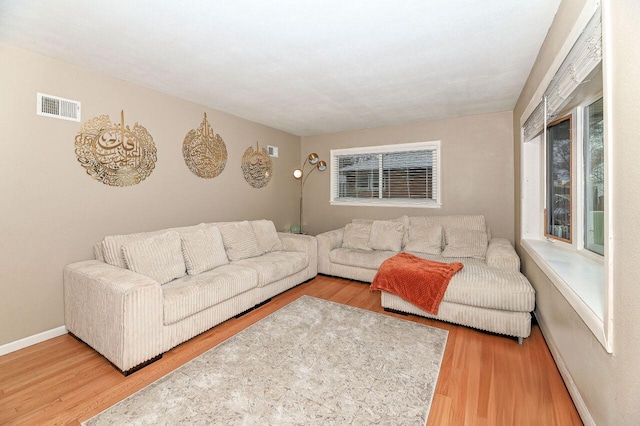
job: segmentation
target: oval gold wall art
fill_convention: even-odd
[[[187,133],[183,143],[183,156],[186,164],[191,171],[196,175],[203,178],[213,178],[217,176],[222,172],[226,165],[227,159],[227,151],[226,146],[222,138],[219,134],[215,134],[207,119],[206,113],[204,113],[204,118],[199,128],[191,130]]]
[[[254,188],[262,188],[268,184],[272,176],[272,161],[265,148],[259,149],[258,144],[256,144],[256,151],[251,146],[244,152],[241,165],[245,180]]]
[[[138,184],[152,173],[157,159],[156,147],[152,137],[146,129],[137,123],[131,128],[124,123],[124,112],[122,111],[120,124],[112,123],[108,115],[103,115],[90,119],[83,124],[75,139],[75,152],[78,160],[87,173],[95,179],[105,184],[113,186],[128,186]]]

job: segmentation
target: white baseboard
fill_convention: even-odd
[[[0,346],[0,356],[7,354],[56,337],[66,334],[67,330],[65,326],[61,326],[56,328],[17,340]]]
[[[544,338],[555,362],[577,410],[585,426],[597,426],[589,411],[568,369],[567,368],[555,342],[540,315],[536,311],[534,314]]]

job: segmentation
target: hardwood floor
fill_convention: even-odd
[[[0,357],[0,425],[78,424],[159,378],[269,314],[305,294],[382,313],[379,293],[369,293],[367,284],[322,276],[313,280],[281,294],[265,305],[237,319],[231,319],[165,353],[162,359],[127,377],[118,372],[109,362],[86,345],[67,335]],[[387,314],[448,330],[449,337],[427,425],[575,425],[582,424],[538,327],[533,326],[532,335],[519,346],[516,340],[424,318]]]

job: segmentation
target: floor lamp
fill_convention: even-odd
[[[303,233],[303,191],[304,185],[307,179],[313,171],[317,170],[321,172],[325,171],[327,169],[327,165],[325,161],[320,160],[316,153],[310,153],[303,164],[301,168],[294,170],[293,174],[294,178],[300,181],[300,219],[298,233]],[[312,166],[306,172],[305,169],[307,165]],[[295,232],[295,227],[292,227],[292,231]]]

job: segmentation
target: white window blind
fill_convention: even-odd
[[[545,92],[545,96],[547,100],[547,121],[553,120],[562,109],[572,98],[576,89],[597,66],[602,60],[602,35],[601,12],[599,7],[561,65]]]
[[[602,35],[601,12],[599,6],[589,21],[553,77],[544,93],[542,100],[527,119],[522,127],[523,133],[523,142],[528,142],[542,132],[548,122],[552,121],[572,99],[578,87],[586,78],[602,61]],[[545,112],[545,101],[546,103],[546,115]]]
[[[414,206],[439,206],[439,142],[424,142],[424,143],[393,145],[341,150],[332,150],[331,155],[332,166],[331,177],[332,183],[331,202],[337,204],[409,205]]]
[[[544,102],[544,98],[534,110],[529,117],[525,122],[523,126],[523,142],[527,142],[533,139],[541,133],[545,125]]]

